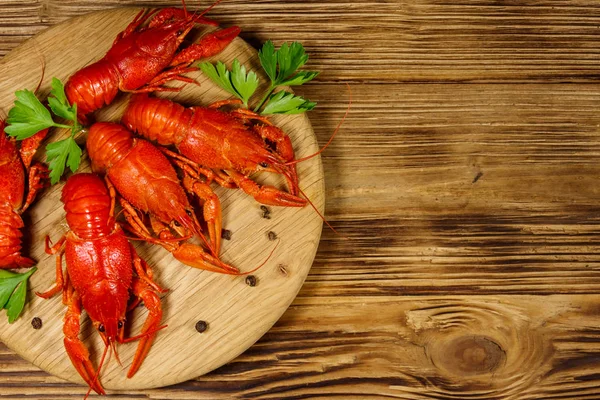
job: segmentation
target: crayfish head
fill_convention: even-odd
[[[121,319],[117,318],[109,318],[101,322],[97,321],[93,321],[96,328],[104,342],[106,346],[112,345],[116,342],[122,341],[124,334],[124,318]]]
[[[177,51],[182,42],[193,27],[194,23],[187,23],[183,21],[178,22],[163,26],[147,30],[143,34],[140,38],[137,43],[142,51],[151,59],[162,60],[163,65],[161,69],[168,65]]]

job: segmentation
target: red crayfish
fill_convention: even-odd
[[[238,103],[234,100],[228,100],[215,103],[207,107],[186,107],[169,100],[149,97],[146,93],[132,96],[121,122],[129,129],[162,145],[175,145],[180,155],[163,150],[180,165],[202,166],[213,170],[216,182],[225,187],[238,187],[261,203],[280,206],[303,207],[307,201],[299,196],[298,178],[294,158],[294,152],[290,138],[279,128],[275,126],[266,118],[247,109],[239,109],[229,112],[218,110],[224,105]],[[289,193],[277,189],[271,186],[262,186],[250,179],[249,175],[259,171],[267,171],[282,174],[288,183]],[[251,124],[252,121],[259,121],[263,124]]]
[[[201,232],[201,228],[175,170],[165,155],[151,143],[145,140],[136,138],[121,124],[101,122],[90,127],[86,146],[92,163],[92,169],[98,173],[106,173],[108,182],[113,185],[121,196],[121,204],[130,229],[138,236],[150,242],[162,245],[183,263],[198,268],[222,273],[235,274],[239,273],[238,269],[222,262],[217,257],[221,241],[221,210],[220,201],[208,184],[196,178],[200,172],[189,169],[183,181],[185,188],[199,197],[204,204],[204,218],[208,225],[210,245]],[[209,247],[214,255],[206,252],[199,246],[188,243],[178,243],[189,237],[191,233],[198,235]],[[150,227],[159,237],[152,236],[149,229],[136,210],[150,214]],[[178,234],[179,238],[174,237],[172,230]]]
[[[92,174],[77,174],[70,177],[63,188],[62,195],[67,220],[70,230],[52,248],[46,236],[46,251],[49,255],[58,253],[56,260],[56,286],[44,293],[38,293],[39,297],[48,298],[62,291],[63,301],[68,307],[64,322],[65,348],[76,370],[92,389],[101,395],[105,393],[98,376],[109,346],[117,358],[116,343],[124,343],[140,339],[135,356],[127,375],[129,379],[136,373],[149,351],[158,330],[162,315],[161,302],[157,292],[165,292],[152,279],[152,271],[143,259],[139,257],[114,218],[115,193],[107,188],[101,178]],[[98,370],[94,369],[87,349],[79,337],[82,307],[86,311],[106,345]],[[124,329],[130,293],[138,300],[143,302],[149,313],[139,336],[124,339]],[[63,252],[66,260],[66,274],[62,273],[62,258]]]
[[[181,74],[197,69],[189,66],[194,60],[215,55],[222,51],[240,32],[240,27],[232,27],[204,35],[199,42],[178,52],[179,46],[196,23],[211,25],[218,25],[213,21],[202,16],[219,2],[198,14],[190,14],[184,9],[170,8],[148,12],[142,10],[126,28],[116,38],[111,48],[102,59],[78,71],[70,77],[65,86],[65,91],[70,104],[77,103],[79,119],[83,122],[87,121],[86,115],[112,102],[119,90],[129,92],[176,91],[182,89],[162,86],[170,80],[194,82]],[[147,26],[141,26],[153,15]]]
[[[18,150],[14,139],[8,137],[4,131],[5,122],[0,119],[0,188],[3,188],[0,192],[0,268],[8,268],[29,267],[35,264],[33,260],[21,255],[21,244],[22,234],[20,230],[24,226],[21,215],[32,203],[37,193],[43,186],[48,173],[47,167],[40,163],[32,163],[32,158],[40,144],[47,134],[48,129],[42,130],[31,137],[22,141]],[[28,186],[27,195],[25,189],[26,182]]]

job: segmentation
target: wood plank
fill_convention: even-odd
[[[311,57],[310,67],[323,72],[317,81],[421,82],[425,81],[480,82],[514,81],[595,82],[600,74],[600,36],[596,33],[600,20],[600,3],[592,0],[534,0],[526,3],[486,0],[468,0],[457,3],[452,0],[360,1],[253,1],[232,0],[222,2],[210,14],[225,25],[237,24],[243,27],[242,37],[256,46],[270,38],[277,43],[294,40],[304,43]],[[5,54],[26,38],[46,27],[59,23],[71,17],[103,9],[139,4],[134,1],[48,0],[39,2],[35,1],[11,0],[0,5],[0,56]],[[164,1],[153,0],[143,2],[149,6],[165,6]],[[210,2],[191,3],[189,7],[203,7]],[[166,2],[177,5],[178,1]]]
[[[323,155],[326,174],[326,216],[348,241],[326,229],[314,265],[302,292],[314,296],[329,296],[341,292],[354,295],[473,293],[598,293],[600,286],[598,255],[600,251],[598,191],[598,135],[600,94],[597,85],[432,85],[352,85],[354,101],[348,118],[335,140]],[[320,102],[313,114],[315,130],[320,142],[324,144],[343,114],[347,95],[344,86],[309,85],[298,89],[299,93]]]
[[[391,86],[363,84],[351,86],[354,99],[350,113],[339,134],[323,155],[327,186],[327,212],[331,215],[363,215],[387,213],[414,217],[424,215],[455,215],[479,213],[501,216],[508,214],[529,218],[533,215],[554,216],[566,223],[575,218],[595,219],[598,187],[595,183],[599,171],[597,160],[600,149],[598,138],[600,91],[597,85],[428,84]],[[311,112],[319,142],[324,144],[340,121],[347,106],[348,96],[346,88],[340,84],[315,84],[298,88],[298,93],[318,102],[317,108]]]
[[[147,396],[153,399],[213,399],[228,398],[279,399],[326,398],[473,399],[521,400],[570,398],[597,399],[600,362],[599,300],[597,295],[513,296],[448,296],[411,297],[336,296],[320,298],[298,298],[274,328],[247,352],[233,362],[208,375],[189,382],[162,389],[122,392],[116,399]],[[85,388],[64,384],[42,372],[34,372],[17,357],[3,349],[2,360],[13,371],[0,374],[0,387],[4,396],[20,396],[24,391],[41,399],[66,399],[82,395]]]

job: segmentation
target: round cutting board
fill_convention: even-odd
[[[153,267],[158,283],[171,291],[162,296],[163,322],[169,326],[160,331],[143,365],[131,380],[126,375],[138,342],[118,345],[121,367],[113,357],[106,362],[100,379],[106,389],[140,389],[170,385],[202,375],[230,361],[254,344],[280,317],[295,297],[308,273],[316,252],[323,222],[311,207],[297,208],[269,207],[268,216],[256,201],[239,190],[214,187],[223,208],[223,227],[231,232],[231,240],[223,240],[221,259],[247,272],[263,263],[274,248],[274,252],[265,265],[254,273],[256,285],[249,285],[245,276],[231,276],[202,271],[181,264],[161,247],[135,241],[136,250]],[[24,358],[54,375],[75,382],[83,383],[70,361],[63,346],[63,318],[66,308],[58,295],[48,301],[35,296],[33,291],[43,291],[52,286],[55,279],[55,258],[44,253],[43,240],[47,234],[55,242],[68,230],[60,197],[64,179],[61,183],[45,189],[24,217],[27,242],[23,251],[37,261],[38,271],[31,277],[27,304],[21,317],[14,324],[8,324],[5,312],[0,313],[0,340]],[[0,109],[6,114],[14,102],[14,91],[23,89],[35,90],[41,78],[43,63],[46,69],[38,93],[40,98],[47,98],[52,77],[66,81],[75,71],[103,56],[110,47],[116,35],[128,25],[140,9],[126,8],[82,16],[53,27],[28,40],[0,61]],[[306,115],[276,116],[271,119],[291,137],[297,158],[317,152],[318,144]],[[180,93],[165,95],[187,105],[204,105],[231,97],[198,72],[189,74],[199,85],[188,84]],[[324,185],[321,159],[317,156],[298,165],[300,187],[322,213],[324,205]],[[235,58],[256,72],[261,70],[256,51],[238,37],[225,51],[209,61],[221,60],[229,65]],[[104,346],[84,312],[80,337],[90,350],[93,363],[97,366]],[[113,105],[96,113],[97,120],[119,121],[128,96],[121,94]],[[138,334],[147,314],[145,308],[139,306],[129,315],[130,335]],[[264,173],[254,176],[259,182],[272,184],[285,190],[285,181],[279,176]],[[67,131],[53,130],[46,143],[65,137]],[[195,40],[208,30],[199,26],[187,38]],[[200,334],[195,328],[197,321],[207,321],[208,329]],[[33,329],[31,322],[34,317],[42,318],[43,326],[38,330]],[[89,172],[89,163],[85,153],[79,172]],[[46,159],[42,148],[37,156],[41,161]],[[263,90],[267,81],[264,75],[260,75]]]

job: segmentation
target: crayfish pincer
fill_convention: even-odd
[[[45,129],[22,141],[18,150],[14,139],[7,136],[4,130],[5,122],[0,119],[0,188],[3,188],[0,192],[0,269],[29,267],[35,264],[33,260],[21,255],[21,242],[22,234],[20,230],[24,226],[21,216],[34,200],[38,191],[43,187],[48,175],[48,170],[46,166],[40,163],[32,163],[32,158],[40,143],[46,136],[49,129]],[[26,183],[28,186],[27,195],[25,189]]]
[[[77,174],[70,177],[63,188],[62,195],[68,225],[70,229],[54,246],[50,247],[49,237],[46,237],[46,253],[57,254],[56,273],[56,285],[45,293],[37,293],[39,297],[48,298],[62,291],[63,303],[68,306],[64,321],[65,348],[75,368],[91,389],[100,394],[105,393],[99,379],[99,374],[108,349],[112,349],[118,359],[116,344],[140,339],[135,356],[127,375],[129,379],[136,373],[148,353],[158,331],[164,327],[159,326],[162,318],[161,302],[158,293],[165,292],[153,279],[152,271],[145,261],[139,257],[115,219],[114,214],[115,194],[107,188],[101,178],[92,174]],[[104,341],[105,349],[97,370],[93,367],[88,350],[79,337],[82,307],[86,312]],[[142,301],[149,312],[140,335],[128,338],[123,337],[130,294],[138,301]],[[66,260],[66,272],[61,271],[63,254]]]

